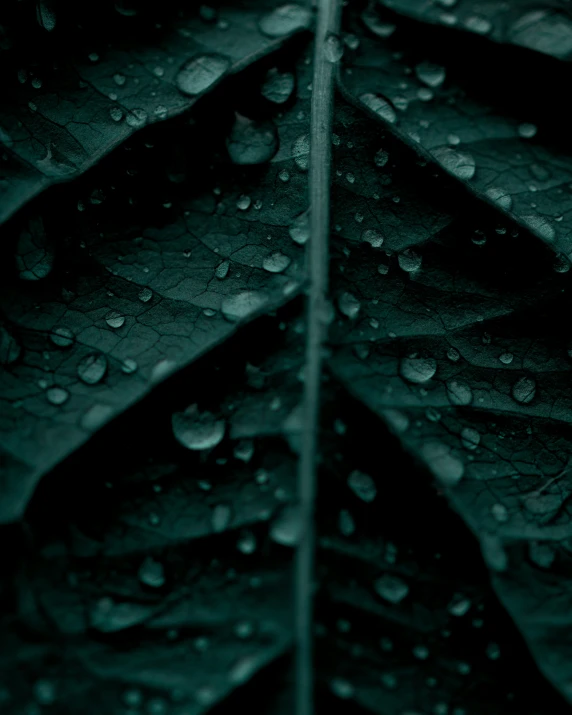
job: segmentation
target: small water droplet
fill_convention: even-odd
[[[251,198],[247,195],[242,194],[237,200],[236,205],[239,210],[245,211],[250,207],[251,203]]]
[[[288,171],[285,169],[283,169],[279,172],[278,177],[283,183],[287,183],[290,179],[290,175]]]
[[[134,359],[130,358],[124,358],[121,365],[121,369],[124,374],[132,374],[136,372],[138,368],[138,363]]]
[[[289,228],[289,234],[293,241],[300,245],[304,245],[310,237],[310,210],[308,210],[296,217]]]
[[[388,162],[389,158],[389,154],[382,149],[381,149],[376,152],[374,159],[374,163],[380,168],[383,168]]]
[[[398,604],[406,598],[409,593],[409,586],[400,578],[394,575],[385,574],[374,581],[374,588],[376,593],[385,600],[395,605]]]
[[[456,362],[460,359],[460,355],[459,351],[455,348],[454,347],[450,347],[447,351],[447,358],[452,362]]]
[[[233,163],[237,165],[248,166],[263,164],[271,160],[278,149],[279,144],[277,128],[271,120],[254,120],[235,112],[235,120],[226,141],[226,145],[229,156]]]
[[[146,124],[148,116],[146,111],[140,108],[137,108],[130,110],[126,117],[126,122],[130,127],[134,128],[138,128],[142,127]]]
[[[43,678],[35,681],[33,688],[35,699],[41,705],[48,706],[53,704],[56,700],[56,687],[54,681]]]
[[[230,524],[232,517],[232,511],[230,506],[226,504],[219,504],[214,507],[211,516],[211,527],[215,533],[220,533],[227,529]]]
[[[303,525],[300,508],[296,505],[288,505],[281,510],[279,514],[272,522],[269,533],[272,540],[279,544],[292,547],[298,544],[301,536]]]
[[[199,413],[197,405],[191,405],[185,411],[174,413],[172,417],[172,427],[174,435],[180,444],[190,450],[197,451],[211,449],[218,445],[224,437],[226,425],[224,420],[218,419],[210,412]]]
[[[308,134],[302,134],[292,143],[292,154],[295,162],[299,169],[303,171],[307,171],[309,167],[310,138]]]
[[[463,380],[457,379],[451,379],[446,382],[447,395],[449,402],[453,405],[465,406],[470,405],[473,399],[473,393],[468,383]]]
[[[221,55],[211,54],[196,57],[189,60],[184,63],[179,70],[175,78],[175,83],[179,91],[187,95],[192,96],[200,94],[209,88],[214,84],[226,73],[230,66],[230,62],[228,58]]]
[[[237,547],[240,552],[244,554],[251,554],[255,552],[257,544],[256,538],[254,534],[250,531],[244,531],[240,536],[237,542]]]
[[[79,362],[77,370],[78,377],[86,384],[91,385],[97,384],[104,376],[107,370],[107,360],[103,354],[99,353],[93,353],[86,356]]]
[[[397,121],[397,115],[392,105],[387,100],[380,96],[372,93],[364,93],[359,98],[362,103],[375,113],[382,119],[387,122],[393,124]]]
[[[518,127],[518,133],[521,138],[525,138],[529,139],[534,137],[537,133],[537,126],[531,123],[521,123]]]
[[[114,106],[110,108],[109,112],[110,116],[113,121],[117,122],[121,121],[124,115],[123,116],[123,111],[120,107],[116,106]]]
[[[343,292],[338,299],[338,307],[341,313],[352,320],[358,317],[361,306],[360,301],[352,294],[348,292]]]
[[[414,251],[413,249],[406,249],[398,255],[398,264],[402,270],[408,273],[413,273],[420,269],[422,262],[422,256]]]
[[[437,363],[435,359],[430,357],[418,357],[407,357],[401,360],[400,365],[400,374],[406,380],[415,384],[423,384],[429,381],[435,375],[437,368]]]
[[[499,523],[504,523],[508,521],[508,511],[505,505],[499,503],[495,503],[497,504],[492,505],[491,510],[492,515],[495,520]]]
[[[289,73],[281,73],[276,68],[272,68],[267,74],[261,89],[261,93],[263,97],[276,104],[283,104],[291,97],[295,84],[295,79],[293,74]]]
[[[330,688],[333,694],[342,699],[349,699],[353,697],[355,691],[354,687],[350,682],[343,678],[336,677],[331,680],[330,684]]]
[[[467,427],[462,429],[461,433],[461,437],[462,443],[465,448],[469,450],[475,450],[479,445],[481,437],[478,431],[473,428]]]
[[[163,566],[159,561],[147,556],[140,566],[138,574],[141,583],[152,588],[161,588],[165,583],[165,575]]]
[[[263,259],[262,268],[271,273],[282,273],[290,265],[291,259],[280,252],[274,252]]]
[[[52,386],[46,390],[46,397],[49,402],[53,405],[58,406],[64,404],[69,398],[69,392],[65,389],[61,387],[57,386]]]
[[[471,602],[468,598],[460,596],[455,596],[448,606],[448,612],[452,615],[456,617],[461,617],[465,615],[469,610],[471,606]]]
[[[220,280],[224,280],[227,276],[229,271],[230,265],[230,261],[225,260],[216,267],[215,272],[215,277]]]
[[[513,354],[509,352],[503,352],[499,357],[499,361],[504,364],[507,365],[511,364],[513,360]]]
[[[332,63],[335,63],[342,59],[344,51],[344,47],[339,37],[333,33],[329,33],[326,37],[324,43],[324,54],[327,60]]]
[[[432,150],[432,154],[437,161],[446,171],[460,179],[468,181],[473,178],[476,170],[476,166],[474,158],[468,153],[459,151],[448,146],[446,147],[438,147]]]
[[[484,17],[475,15],[467,18],[464,22],[464,26],[469,30],[476,33],[481,35],[485,35],[489,33],[492,28],[492,24],[490,20]]]
[[[430,469],[438,480],[445,486],[450,487],[455,486],[462,478],[464,474],[464,463],[452,453],[448,446],[440,442],[433,441],[424,443],[421,449],[421,455],[426,461]]]
[[[50,339],[52,343],[58,347],[63,348],[67,348],[71,346],[75,341],[75,337],[72,331],[68,328],[64,326],[56,326],[51,330],[50,335]]]
[[[363,501],[369,503],[373,501],[377,494],[376,486],[371,476],[358,470],[354,470],[348,475],[347,483],[350,489]]]
[[[380,231],[373,229],[366,229],[361,235],[361,240],[370,244],[372,247],[377,248],[381,247],[384,241],[384,238]]]
[[[243,292],[225,297],[221,306],[221,311],[225,318],[231,322],[235,322],[243,319],[262,308],[266,303],[266,297],[261,293],[253,291],[243,291]]]
[[[347,537],[352,535],[355,531],[355,523],[353,518],[350,512],[346,510],[341,510],[339,515],[338,522],[338,527],[342,535]]]
[[[529,404],[534,399],[536,392],[536,383],[534,379],[524,376],[515,383],[512,388],[512,395],[515,401],[521,404]]]
[[[428,62],[422,62],[415,67],[415,72],[418,79],[429,87],[434,88],[440,87],[444,82],[446,75],[445,69],[441,66]]]
[[[114,329],[117,329],[123,326],[125,322],[125,317],[119,313],[115,311],[110,311],[106,316],[105,320],[108,326]]]

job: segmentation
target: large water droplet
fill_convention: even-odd
[[[372,502],[376,498],[377,491],[375,483],[371,476],[358,470],[354,470],[348,475],[347,483],[351,490],[362,500],[368,503]]]
[[[91,385],[97,384],[104,376],[107,370],[107,360],[103,354],[99,353],[93,353],[86,356],[79,362],[77,370],[78,377],[86,384]]]
[[[428,86],[433,88],[437,88],[441,86],[445,79],[446,75],[445,69],[438,65],[428,62],[422,62],[415,67],[415,73],[419,80]]]
[[[266,303],[266,298],[264,294],[253,291],[244,291],[234,295],[228,296],[222,301],[221,309],[223,316],[230,321],[235,322],[243,319],[262,308]]]
[[[493,201],[497,205],[501,208],[506,210],[510,210],[513,202],[512,197],[509,192],[505,189],[498,187],[492,187],[486,190],[485,195]]]
[[[536,392],[536,383],[534,379],[524,376],[515,383],[512,388],[512,395],[515,401],[519,402],[521,404],[528,404],[534,399]]]
[[[290,226],[289,232],[291,239],[300,245],[305,244],[310,237],[310,210],[308,210],[296,217]]]
[[[374,588],[376,593],[385,600],[393,604],[397,604],[405,599],[409,592],[409,586],[400,578],[396,576],[388,574],[384,574],[374,582]]]
[[[165,575],[163,565],[158,561],[151,557],[147,557],[140,566],[138,575],[141,583],[152,588],[161,588],[165,583]]]
[[[461,480],[464,474],[464,463],[454,455],[452,453],[448,446],[440,442],[433,441],[423,444],[421,451],[422,456],[437,479],[444,485],[449,487],[454,486]]]
[[[465,406],[470,405],[473,399],[473,393],[468,383],[463,380],[457,379],[451,379],[446,382],[447,395],[449,402],[453,405]]]
[[[326,37],[324,43],[324,54],[327,60],[332,63],[335,63],[342,59],[344,51],[344,46],[339,37],[333,33],[329,33]]]
[[[375,113],[382,119],[391,124],[395,123],[397,119],[397,115],[394,108],[387,100],[380,96],[372,93],[364,93],[359,98],[362,103]]]
[[[360,301],[352,294],[348,292],[343,292],[338,299],[338,306],[341,313],[350,319],[354,320],[358,316],[361,306]]]
[[[227,149],[232,162],[238,165],[257,165],[270,161],[278,149],[279,144],[277,128],[271,120],[252,120],[235,112],[235,120],[226,142]]]
[[[522,220],[531,231],[546,241],[553,242],[556,236],[556,231],[546,218],[538,215],[526,215],[521,218]]]
[[[309,166],[310,139],[308,134],[302,134],[293,142],[292,149],[292,154],[295,162],[299,169],[303,171],[308,171]]]
[[[408,381],[417,384],[422,384],[427,382],[435,375],[437,368],[437,363],[435,359],[430,357],[407,357],[401,360],[399,369],[402,377]]]
[[[183,93],[192,96],[197,95],[205,91],[221,78],[226,73],[230,66],[230,62],[228,58],[220,55],[212,54],[195,57],[189,60],[182,65],[177,74],[175,80],[176,87]]]
[[[291,259],[280,252],[275,252],[264,258],[262,263],[263,269],[271,273],[282,273],[290,265]]]
[[[291,34],[297,31],[308,27],[312,17],[310,8],[295,4],[286,4],[279,7],[262,17],[259,23],[260,30],[266,35],[270,37],[280,37]]]
[[[261,94],[270,101],[276,104],[283,104],[291,97],[295,84],[295,79],[293,74],[287,72],[283,73],[279,72],[276,68],[272,68],[267,74],[261,89]]]
[[[458,178],[464,180],[469,180],[473,178],[476,170],[476,166],[474,158],[468,153],[455,150],[450,147],[437,147],[431,152],[440,165],[448,172]]]
[[[199,413],[197,405],[191,405],[185,411],[174,413],[172,417],[172,427],[174,435],[180,444],[190,450],[199,451],[213,448],[221,442],[225,433],[225,421],[217,418],[210,412]]]
[[[288,505],[281,510],[279,514],[273,521],[270,528],[270,536],[273,541],[282,545],[292,547],[298,544],[302,533],[303,526],[300,508],[296,505]]]

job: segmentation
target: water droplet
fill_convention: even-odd
[[[380,168],[384,167],[388,163],[389,157],[388,153],[382,149],[379,149],[375,155],[374,160],[375,164]]]
[[[508,564],[508,556],[501,540],[496,534],[485,533],[481,535],[481,550],[485,561],[489,568],[499,572],[506,571]]]
[[[270,120],[256,120],[250,119],[235,112],[235,120],[226,141],[228,154],[234,164],[246,166],[262,164],[270,161],[278,149],[279,143],[278,134],[275,124]]]
[[[212,54],[195,57],[189,60],[184,63],[179,70],[175,78],[175,83],[178,89],[183,93],[187,95],[192,96],[200,94],[209,88],[221,78],[226,73],[230,66],[230,62],[228,58],[220,55]]]
[[[422,62],[415,67],[415,72],[418,79],[429,87],[434,88],[440,87],[444,82],[446,75],[445,69],[438,65],[428,62]]]
[[[138,368],[138,364],[134,359],[130,358],[124,358],[121,365],[121,369],[124,374],[132,374],[136,372]]]
[[[141,583],[152,588],[161,588],[165,583],[165,575],[163,566],[159,561],[147,556],[140,566],[138,574]]]
[[[301,245],[305,244],[310,237],[310,211],[308,210],[294,219],[289,228],[289,234],[292,240]]]
[[[46,390],[46,397],[49,402],[53,405],[58,406],[64,404],[69,398],[69,392],[65,389],[58,386],[52,386]]]
[[[474,159],[469,153],[456,150],[449,147],[436,147],[431,153],[441,166],[448,172],[458,178],[467,181],[473,178],[476,170],[476,165]]]
[[[289,172],[285,169],[283,169],[279,172],[278,176],[280,180],[284,183],[286,183],[290,180],[290,176]]]
[[[270,37],[280,37],[291,34],[304,28],[308,27],[312,17],[310,8],[295,4],[286,4],[275,9],[261,18],[259,25],[260,30],[266,35]]]
[[[36,16],[38,24],[44,29],[49,32],[53,31],[56,25],[56,16],[52,1],[50,0],[40,0],[36,6]]]
[[[333,694],[342,699],[348,699],[353,697],[355,691],[354,687],[350,682],[345,679],[338,677],[336,677],[331,680],[330,684],[330,688]]]
[[[274,252],[263,259],[262,268],[271,273],[282,273],[290,265],[291,259],[280,252]]]
[[[356,319],[361,307],[360,301],[352,294],[348,292],[343,292],[338,299],[338,307],[341,313],[350,319]]]
[[[556,553],[553,547],[549,544],[545,544],[537,542],[531,542],[528,547],[529,555],[530,558],[538,567],[547,569],[551,567],[554,562],[556,557]]]
[[[289,73],[281,73],[276,68],[272,68],[267,74],[261,89],[261,94],[270,101],[276,104],[283,104],[291,97],[295,84],[295,79],[293,74]]]
[[[460,355],[459,351],[455,348],[454,347],[450,347],[447,351],[447,358],[452,362],[456,362],[460,359]]]
[[[14,363],[19,357],[22,351],[21,345],[11,333],[9,333],[5,327],[0,326],[0,365],[6,366]]]
[[[251,554],[255,552],[257,544],[256,538],[254,534],[250,531],[244,531],[241,535],[237,542],[237,547],[240,552],[244,554]]]
[[[363,11],[361,16],[364,23],[369,30],[380,38],[385,39],[389,38],[396,31],[396,24],[382,21],[373,7]]]
[[[215,277],[221,280],[225,279],[228,274],[230,266],[230,261],[226,260],[219,264],[215,270]]]
[[[485,193],[486,196],[490,198],[493,202],[501,208],[509,211],[512,207],[512,197],[508,191],[502,188],[498,187],[490,187]]]
[[[489,33],[492,28],[492,24],[491,21],[484,17],[480,16],[471,16],[466,19],[464,23],[465,27],[469,30],[478,34],[484,35]]]
[[[251,203],[251,198],[247,195],[242,194],[238,198],[236,204],[237,208],[242,211],[245,211],[250,207]]]
[[[130,688],[124,692],[122,699],[125,705],[130,708],[138,708],[142,705],[143,701],[143,696],[140,690],[136,688]]]
[[[113,121],[118,122],[123,118],[123,111],[120,107],[114,106],[110,108],[109,112],[110,116]]]
[[[553,263],[553,270],[556,272],[561,274],[566,273],[570,270],[570,263],[567,258],[565,254],[560,253],[555,256]]]
[[[227,529],[230,524],[232,517],[232,511],[230,506],[226,504],[219,504],[214,507],[211,516],[211,527],[215,533],[220,533]]]
[[[246,318],[260,309],[266,304],[266,297],[261,293],[253,291],[244,291],[237,294],[225,297],[221,306],[221,311],[225,318],[230,321],[235,322]]]
[[[398,263],[401,269],[406,272],[411,273],[419,270],[422,264],[422,256],[411,249],[406,249],[398,255]]]
[[[234,449],[233,452],[234,457],[245,463],[249,462],[254,454],[254,443],[249,440],[243,440],[238,443]]]
[[[396,122],[397,118],[397,115],[394,108],[387,100],[380,96],[372,93],[364,93],[359,98],[361,102],[385,121],[392,124]]]
[[[373,501],[377,494],[376,486],[371,476],[358,470],[354,470],[348,475],[347,483],[351,490],[363,501],[369,503]]]
[[[50,706],[56,701],[56,688],[54,683],[47,679],[39,679],[34,683],[33,690],[36,701],[41,705]]]
[[[448,607],[448,612],[452,615],[456,617],[461,617],[465,615],[469,610],[471,606],[471,601],[465,597],[455,596],[451,602]]]
[[[553,242],[556,236],[556,231],[546,218],[538,215],[527,215],[522,217],[523,223],[534,233],[546,241]]]
[[[134,128],[138,128],[142,127],[146,124],[148,116],[146,110],[139,108],[134,108],[128,113],[126,118],[126,122],[130,127]]]
[[[521,404],[529,404],[534,399],[536,392],[536,383],[534,379],[525,376],[519,379],[512,387],[512,395],[515,401]]]
[[[133,626],[139,624],[150,616],[155,606],[150,604],[128,603],[130,602],[118,603],[114,602],[111,598],[105,597],[98,600],[94,605],[93,609],[90,614],[91,626],[102,632],[116,632]]]
[[[56,326],[51,330],[50,335],[50,339],[52,343],[58,347],[63,348],[68,348],[74,343],[75,337],[73,333],[69,328],[62,326]]]
[[[309,166],[310,139],[308,134],[302,134],[293,142],[292,149],[292,154],[295,162],[299,169],[303,171],[308,171]]]
[[[505,505],[499,503],[495,503],[497,504],[492,505],[491,510],[493,517],[496,521],[500,523],[504,523],[508,521],[508,511]]]
[[[99,353],[93,353],[86,356],[79,362],[77,370],[78,377],[86,384],[91,385],[97,384],[104,376],[107,370],[107,360],[103,354]]]
[[[421,449],[421,456],[427,461],[428,466],[435,476],[444,486],[451,487],[459,483],[464,474],[464,465],[462,461],[452,454],[448,446],[440,442],[433,441],[424,443]]]
[[[113,329],[117,329],[123,326],[125,322],[125,317],[119,313],[115,311],[110,311],[105,318],[107,325]]]
[[[518,133],[520,137],[529,139],[534,137],[537,133],[537,126],[531,123],[523,123],[518,126]]]
[[[190,450],[199,451],[213,448],[221,442],[224,436],[226,426],[224,420],[218,419],[210,412],[199,413],[197,405],[191,405],[185,411],[174,413],[172,417],[172,427],[174,435],[180,444]]]
[[[408,381],[417,384],[422,384],[427,382],[435,375],[437,368],[437,363],[435,359],[430,357],[407,357],[401,360],[399,369],[402,377]]]
[[[406,598],[409,593],[409,586],[400,578],[396,576],[388,574],[384,574],[374,582],[374,588],[376,593],[385,600],[393,604],[398,604]]]
[[[297,505],[288,505],[281,510],[279,514],[272,522],[269,533],[272,540],[279,544],[292,547],[298,544],[302,533],[303,524],[301,516],[301,511]]]
[[[324,43],[324,54],[327,60],[332,63],[335,63],[342,59],[344,51],[344,47],[339,37],[333,33],[329,33],[326,37]]]
[[[453,405],[465,406],[470,405],[473,399],[473,393],[468,383],[463,380],[455,379],[451,379],[446,382],[447,395],[449,402]]]
[[[513,360],[513,354],[509,352],[503,352],[499,357],[499,361],[504,364],[507,365],[511,364]]]
[[[342,535],[347,537],[352,535],[355,531],[355,523],[353,518],[350,512],[346,510],[341,510],[339,515],[338,522],[338,527]]]
[[[361,235],[361,240],[370,244],[372,247],[377,248],[381,247],[384,241],[384,238],[380,231],[373,229],[366,229]]]
[[[461,432],[461,437],[462,443],[465,448],[469,450],[475,450],[478,446],[480,442],[480,435],[478,431],[474,428],[466,427]]]

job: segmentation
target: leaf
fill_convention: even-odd
[[[462,0],[458,3],[454,0],[443,0],[439,2],[407,0],[379,0],[382,4],[395,11],[424,22],[446,26],[487,37],[496,42],[514,44],[567,61],[572,58],[572,21],[567,3],[559,0],[544,0],[533,5],[522,4],[515,0],[499,5],[476,0]]]
[[[165,378],[232,334],[240,324],[295,297],[304,279],[301,248],[289,236],[289,226],[305,208],[306,173],[294,170],[286,182],[277,178],[301,123],[295,116],[304,108],[305,90],[301,85],[300,102],[276,121],[282,146],[273,163],[246,172],[230,163],[226,151],[208,131],[208,111],[191,127],[183,123],[134,142],[120,159],[113,157],[71,191],[58,194],[40,212],[47,237],[57,248],[54,258],[60,267],[35,291],[17,275],[8,276],[2,287],[3,335],[6,369],[2,376],[4,398],[10,406],[3,417],[2,448],[6,461],[1,519],[5,522],[19,517],[40,477],[88,439],[90,435],[134,403]],[[192,164],[178,161],[194,151]],[[210,109],[225,116],[223,109],[215,104]],[[216,164],[209,164],[214,151],[219,152]],[[11,228],[17,234],[21,227],[16,221]],[[33,309],[40,300],[42,310]]]
[[[363,35],[353,57],[346,53],[347,71],[343,73],[343,90],[421,154],[461,181],[467,189],[540,237],[567,261],[571,250],[569,243],[570,230],[566,223],[568,194],[565,188],[572,180],[572,162],[567,146],[567,129],[561,132],[553,119],[557,104],[555,85],[550,81],[541,86],[531,83],[531,70],[539,60],[519,55],[506,55],[497,47],[486,54],[483,40],[465,41],[435,43],[421,28],[402,22],[389,41],[382,42]],[[557,84],[561,75],[546,64],[545,69]],[[363,34],[356,18],[352,18],[352,30]],[[473,62],[475,52],[481,57],[478,66]],[[498,73],[502,61],[507,75]],[[543,76],[544,67],[535,69]]]
[[[345,315],[334,324],[331,369],[347,388],[385,421],[409,452],[423,464],[480,541],[484,556],[495,576],[493,581],[504,603],[527,640],[543,672],[569,697],[566,662],[571,657],[565,644],[554,655],[554,642],[562,625],[554,623],[555,604],[543,616],[544,604],[555,598],[541,569],[550,565],[541,559],[545,542],[567,540],[570,535],[568,497],[572,490],[569,475],[570,444],[565,430],[571,422],[566,377],[571,367],[566,335],[562,334],[560,312],[567,309],[568,275],[554,273],[551,256],[529,237],[498,231],[481,219],[476,241],[470,242],[473,229],[467,219],[443,220],[431,231],[432,215],[408,216],[407,205],[423,206],[423,193],[414,201],[412,184],[400,183],[400,172],[412,173],[405,154],[394,154],[396,170],[384,190],[371,161],[360,160],[360,154],[375,155],[366,130],[361,144],[355,122],[349,122],[360,179],[341,188],[335,202],[339,228],[338,268],[333,290],[341,296],[352,290],[360,310],[355,316]],[[407,198],[402,214],[399,202],[394,219],[403,235],[409,235],[409,225],[430,227],[414,247],[403,247],[377,270],[368,244],[348,250],[355,227],[345,207],[351,204],[350,192],[357,192],[363,202],[360,216],[367,216],[367,233],[389,213],[384,205],[392,195],[402,198],[402,190]],[[448,193],[451,180],[441,180],[440,192]],[[508,554],[513,542],[520,544],[512,561]],[[535,569],[521,554],[528,547]],[[469,202],[457,213],[471,216]],[[458,293],[459,270],[463,276],[463,293]]]
[[[42,56],[15,57],[0,116],[0,137],[9,154],[3,171],[0,222],[6,220],[26,202],[52,184],[70,179],[85,171],[143,126],[179,115],[192,107],[200,96],[211,90],[223,79],[274,51],[293,35],[308,28],[311,18],[310,13],[301,7],[294,22],[271,21],[279,6],[271,0],[265,3],[251,3],[237,10],[231,6],[212,7],[213,18],[201,16],[199,8],[181,11],[177,17],[169,16],[165,25],[157,23],[157,17],[143,18],[137,23],[116,13],[109,21],[118,26],[118,34],[108,46],[90,35],[89,26],[70,29],[72,55],[66,55],[61,63],[56,55],[54,67],[50,67]],[[45,28],[46,7],[41,5],[38,12]]]

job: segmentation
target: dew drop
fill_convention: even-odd
[[[215,533],[220,533],[227,529],[231,522],[232,516],[232,512],[231,507],[227,504],[219,504],[214,507],[211,516],[211,527]]]
[[[310,139],[308,134],[302,134],[293,142],[292,149],[292,154],[295,162],[299,169],[303,171],[308,171],[309,166]]]
[[[269,533],[272,540],[276,543],[286,546],[294,547],[298,544],[301,536],[303,526],[300,508],[296,505],[288,505],[281,510],[279,514],[272,522]]]
[[[402,377],[408,381],[415,384],[422,384],[427,382],[435,375],[437,368],[437,363],[435,359],[430,357],[407,357],[401,360],[399,370]]]
[[[181,93],[191,96],[200,94],[209,88],[221,78],[226,73],[230,66],[230,62],[228,58],[221,55],[212,54],[195,57],[189,60],[184,63],[179,70],[175,78],[175,84]]]
[[[534,399],[536,392],[536,383],[534,379],[525,376],[519,379],[512,387],[512,395],[515,401],[521,404],[529,404]]]
[[[56,688],[54,683],[47,679],[43,678],[38,680],[34,683],[33,690],[36,701],[41,705],[48,706],[53,704],[56,700]]]
[[[68,328],[64,326],[56,326],[51,330],[50,335],[50,339],[52,343],[58,347],[63,348],[68,348],[74,343],[75,337],[72,331]]]
[[[352,294],[348,292],[343,292],[338,299],[338,307],[341,313],[352,320],[357,317],[361,307],[360,301]]]
[[[352,535],[355,531],[355,523],[353,518],[350,512],[346,510],[341,510],[339,515],[338,522],[338,526],[339,530],[342,535],[347,537]]]
[[[370,244],[373,248],[377,248],[381,247],[384,241],[384,238],[380,231],[373,229],[366,229],[361,235],[361,240]]]
[[[138,128],[142,127],[146,124],[148,116],[146,110],[139,108],[135,108],[128,113],[126,118],[126,122],[130,127],[134,128]]]
[[[192,405],[182,412],[177,412],[172,415],[172,428],[175,437],[180,444],[189,450],[198,451],[215,448],[222,440],[226,429],[225,421],[208,412],[200,413],[196,405]]]
[[[259,22],[259,27],[262,33],[270,37],[280,37],[291,34],[308,26],[312,18],[312,14],[309,8],[295,4],[285,4],[264,15]]]
[[[58,406],[64,404],[69,398],[69,392],[65,389],[61,387],[57,386],[52,386],[46,390],[46,397],[48,401],[53,405]]]
[[[143,585],[153,588],[161,588],[165,583],[165,575],[163,565],[158,561],[148,556],[141,564],[138,573],[139,579]]]
[[[221,306],[221,312],[226,319],[232,322],[239,321],[249,316],[263,307],[266,303],[266,297],[261,293],[253,291],[244,291],[237,294],[225,297]]]
[[[476,33],[481,35],[485,35],[489,33],[492,28],[492,24],[491,21],[484,17],[480,16],[471,16],[466,19],[464,23],[465,27],[469,30]]]
[[[215,272],[215,277],[220,280],[224,280],[227,276],[229,271],[230,265],[230,261],[225,260],[216,267]]]
[[[398,118],[393,107],[387,100],[380,96],[372,93],[364,93],[359,98],[361,102],[371,110],[377,114],[380,118],[389,123],[394,124]]]
[[[108,326],[114,329],[117,329],[123,326],[125,322],[125,317],[119,313],[115,311],[110,311],[107,315],[105,319]]]
[[[278,149],[279,143],[278,134],[275,124],[270,120],[256,120],[250,119],[235,112],[235,120],[226,141],[228,154],[234,164],[243,166],[264,164],[272,159]]]
[[[328,62],[335,63],[342,59],[344,51],[344,47],[339,37],[333,33],[329,33],[326,37],[324,43],[324,56]]]
[[[146,303],[150,301],[153,296],[152,290],[147,287],[143,287],[140,291],[138,295],[138,298],[141,302]]]
[[[262,265],[263,269],[271,273],[282,273],[290,265],[291,259],[280,252],[274,252],[263,259]]]
[[[452,454],[448,446],[440,442],[432,441],[434,442],[426,442],[421,449],[421,455],[426,461],[430,469],[438,480],[445,486],[450,487],[455,486],[462,478],[464,474],[464,465],[462,461]]]
[[[479,445],[481,439],[480,434],[476,429],[467,427],[461,431],[461,437],[462,443],[465,448],[469,450],[475,450]]]
[[[474,159],[469,153],[456,150],[449,147],[437,147],[431,152],[440,165],[448,172],[458,178],[467,181],[473,178],[476,170],[476,165]]]
[[[110,108],[109,112],[110,116],[113,121],[118,122],[123,118],[123,111],[120,107],[114,106]]]
[[[463,380],[455,379],[447,380],[446,386],[448,401],[453,405],[465,406],[470,405],[473,399],[473,393],[468,383]]]
[[[294,219],[289,228],[289,234],[293,241],[300,245],[304,245],[310,237],[310,211],[308,210]]]
[[[512,363],[513,359],[513,354],[509,352],[503,352],[499,357],[499,361],[505,365],[508,365]]]
[[[422,262],[422,258],[420,254],[411,249],[406,249],[398,255],[398,264],[402,270],[408,273],[413,273],[420,269]]]
[[[434,88],[440,87],[444,82],[446,75],[445,69],[438,65],[428,62],[422,62],[415,67],[415,72],[418,79],[429,87]]]
[[[380,168],[383,168],[388,163],[389,157],[388,153],[382,149],[381,149],[376,152],[374,159],[374,164]]]
[[[55,28],[56,24],[56,14],[51,0],[40,0],[36,6],[36,17],[39,25],[48,32],[52,32]]]
[[[396,576],[388,574],[385,574],[374,581],[374,590],[383,599],[395,605],[398,604],[406,598],[409,593],[409,586],[400,578]]]
[[[534,137],[537,133],[537,126],[531,123],[521,123],[518,127],[518,133],[521,138],[529,139]]]
[[[295,79],[293,74],[289,73],[280,73],[276,68],[272,68],[267,74],[261,89],[261,93],[267,100],[276,104],[283,104],[291,97],[295,84]]]
[[[331,680],[330,684],[330,688],[333,694],[341,699],[349,699],[353,697],[355,691],[354,687],[350,682],[343,678],[336,677]]]
[[[247,195],[242,194],[238,198],[236,204],[237,208],[242,211],[247,211],[251,204],[251,198]]]
[[[506,523],[508,520],[508,511],[505,505],[499,503],[495,503],[497,504],[492,505],[491,510],[492,515],[495,520],[499,523]]]
[[[350,489],[364,502],[369,503],[373,501],[377,494],[377,489],[372,477],[365,473],[358,470],[354,470],[348,475],[347,483]]]
[[[374,8],[364,10],[361,16],[364,23],[369,30],[374,34],[383,39],[389,38],[396,30],[396,24],[382,21]]]
[[[122,362],[121,369],[124,374],[132,374],[136,372],[138,368],[138,364],[134,359],[130,358],[125,358]]]
[[[99,353],[93,353],[86,356],[79,362],[77,370],[78,377],[86,384],[91,385],[97,384],[104,376],[107,370],[107,360],[103,354]]]

